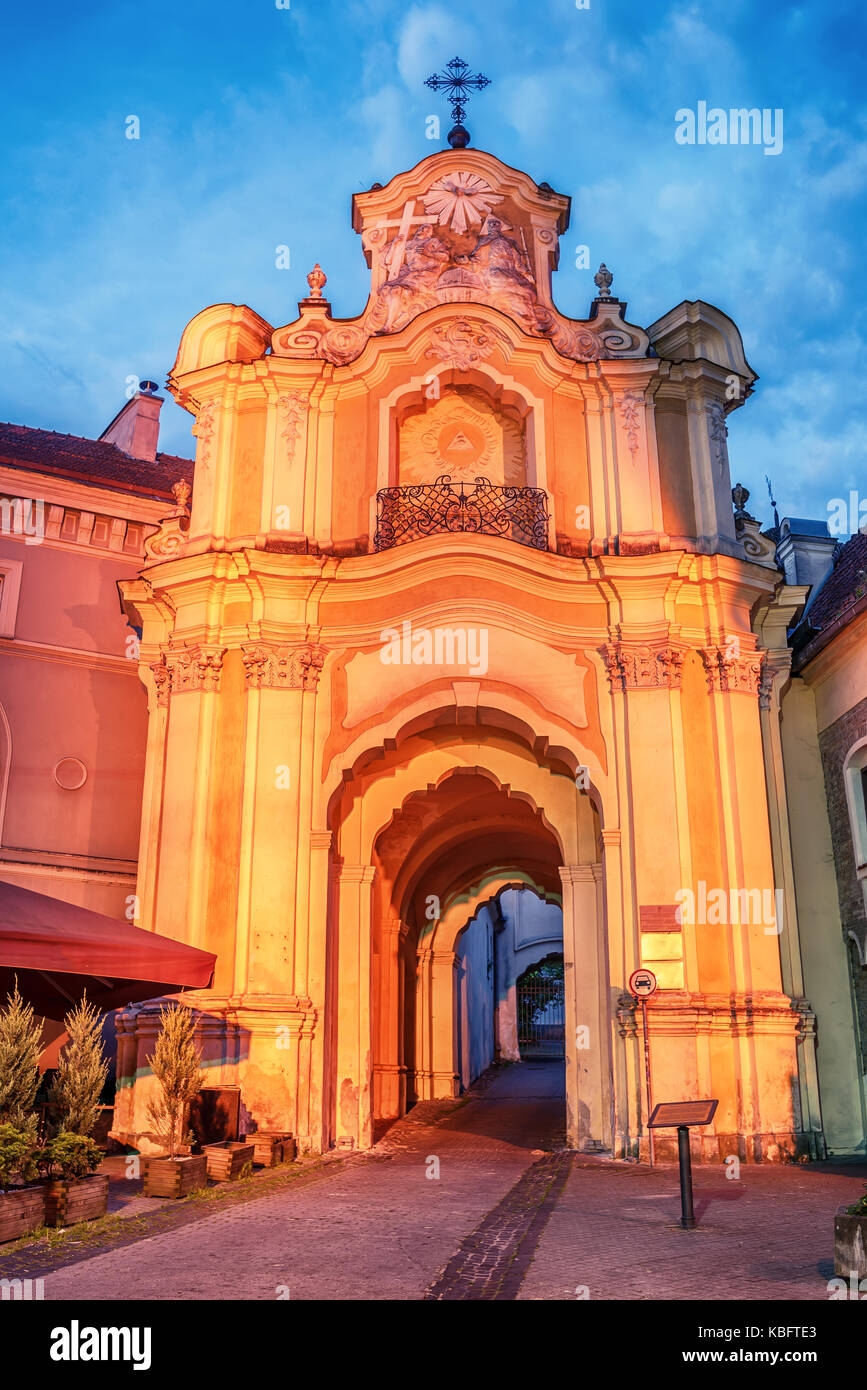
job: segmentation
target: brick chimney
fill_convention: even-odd
[[[141,381],[139,389],[117,414],[106,429],[99,437],[100,441],[112,443],[133,458],[150,462],[155,462],[158,446],[160,409],[164,399],[156,395],[157,385],[151,381]]]

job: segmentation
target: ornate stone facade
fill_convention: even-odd
[[[466,1073],[454,1026],[482,1027],[463,1010],[459,939],[500,888],[523,884],[562,906],[566,1033],[587,1026],[595,1046],[566,1052],[566,1127],[571,1145],[636,1157],[646,1139],[640,1030],[625,992],[631,973],[665,946],[671,966],[648,1010],[650,1054],[659,1095],[712,1094],[721,1101],[705,1156],[728,1144],[749,1159],[822,1147],[814,1045],[805,1004],[811,985],[796,975],[797,943],[740,918],[720,931],[670,919],[679,894],[703,882],[721,896],[772,893],[780,874],[762,750],[774,699],[752,621],[780,584],[776,570],[747,556],[732,502],[720,401],[733,374],[742,406],[755,379],[733,321],[703,301],[686,300],[646,329],[629,323],[603,266],[586,320],[561,315],[550,286],[570,200],[478,149],[441,151],[353,199],[353,224],[371,272],[369,300],[357,317],[334,320],[317,273],[293,323],[275,328],[247,306],[212,305],[187,325],[169,382],[177,400],[197,417],[198,457],[188,540],[124,589],[153,691],[140,871],[142,925],[216,952],[215,984],[196,1001],[204,1017],[231,1021],[233,1043],[220,1080],[238,1084],[253,1121],[293,1129],[314,1149],[369,1146],[377,1124],[427,1097],[454,1095]],[[125,1136],[145,1122],[133,1094]],[[274,1045],[274,1027],[285,1029],[288,1055]]]

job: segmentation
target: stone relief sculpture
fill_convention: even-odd
[[[539,331],[537,291],[526,251],[507,232],[502,220],[488,215],[470,253],[459,252],[431,222],[421,223],[409,237],[395,236],[382,260],[390,275],[379,290],[367,324],[374,333],[394,332],[423,310],[438,303],[475,300],[503,309],[531,331]],[[465,225],[467,213],[461,210],[461,226]]]
[[[442,172],[425,188],[407,189],[399,201],[356,224],[372,272],[371,299],[365,312],[355,319],[332,320],[330,305],[323,297],[324,271],[311,271],[310,294],[300,305],[302,317],[273,334],[273,351],[289,357],[318,357],[343,367],[358,358],[371,338],[399,332],[420,314],[440,304],[475,304],[492,306],[508,316],[527,334],[547,338],[562,355],[583,362],[618,356],[641,356],[648,348],[645,331],[624,322],[625,304],[611,295],[612,274],[603,264],[595,279],[600,291],[589,320],[572,320],[559,312],[550,297],[549,267],[556,262],[559,238],[556,225],[536,225],[507,183],[501,187],[471,168]]]
[[[479,175],[466,171],[460,171],[443,176],[432,184],[428,193],[421,196],[426,212],[434,215],[440,224],[450,226],[452,230],[459,234],[465,233],[471,224],[480,223],[493,206],[503,201],[501,196],[496,194],[489,183]]]
[[[377,333],[395,331],[424,309],[437,303],[436,284],[444,268],[450,261],[450,251],[435,230],[432,223],[425,223],[418,227],[406,240],[399,269],[393,279],[389,279],[380,289],[377,301],[369,319],[370,328]],[[394,266],[402,238],[398,238],[391,246],[387,264]]]

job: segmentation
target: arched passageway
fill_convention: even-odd
[[[599,864],[599,819],[593,803],[561,761],[526,747],[512,732],[486,732],[483,744],[476,729],[451,727],[419,731],[383,750],[348,779],[334,819],[339,857],[330,923],[335,948],[332,978],[338,1009],[334,1083],[336,1140],[363,1144],[419,1100],[458,1095],[496,1058],[518,1062],[516,981],[525,968],[557,949],[564,956],[564,1032],[591,1007],[598,1017],[597,1039],[605,1036],[601,1015],[608,1005],[600,986],[600,950],[604,953]],[[567,1066],[567,1109],[574,1118],[583,1112],[589,1134],[593,1103],[597,1109],[597,1134],[602,1138],[608,1063],[601,1041],[578,1096],[577,1071]],[[576,980],[575,930],[588,945]],[[564,906],[571,928],[564,939]]]

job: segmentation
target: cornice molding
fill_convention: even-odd
[[[121,656],[64,647],[59,645],[39,643],[16,637],[12,638],[0,638],[0,654],[27,659],[101,670],[113,674],[137,674],[136,662]]]

